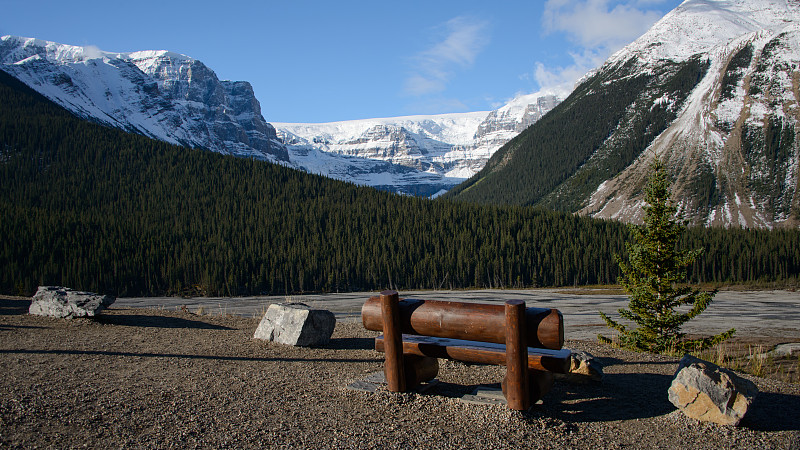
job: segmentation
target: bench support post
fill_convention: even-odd
[[[387,290],[380,293],[383,321],[383,327],[385,351],[385,365],[384,369],[388,390],[392,392],[406,392],[406,382],[403,353],[402,334],[400,323],[399,296],[397,292],[392,290]]]
[[[521,300],[510,300],[505,302],[506,340],[506,363],[507,371],[503,388],[509,409],[524,411],[530,407],[529,384],[527,365],[528,356],[527,352],[525,312],[525,302]]]

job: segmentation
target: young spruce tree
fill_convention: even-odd
[[[650,174],[645,190],[644,225],[632,227],[633,241],[626,244],[628,260],[624,261],[617,257],[622,273],[619,281],[629,295],[629,309],[619,309],[620,316],[639,325],[635,329],[619,323],[601,312],[601,316],[609,327],[617,331],[620,346],[634,350],[656,353],[674,352],[679,353],[703,350],[727,339],[735,333],[734,328],[712,337],[696,339],[686,339],[685,334],[680,331],[683,324],[703,312],[710,303],[716,291],[702,291],[686,284],[688,268],[704,250],[681,251],[677,250],[677,242],[686,225],[675,217],[677,209],[669,198],[669,178],[664,164],[657,156],[650,168]],[[598,339],[604,343],[612,343],[611,339],[598,334]],[[681,312],[676,309],[685,305],[692,305]]]

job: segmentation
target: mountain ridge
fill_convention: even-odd
[[[641,221],[642,192],[650,162],[656,154],[663,158],[674,180],[672,193],[682,215],[695,225],[733,227],[794,227],[800,225],[800,197],[797,186],[800,149],[798,96],[800,32],[800,2],[780,0],[731,1],[687,0],[659,21],[640,38],[611,56],[602,66],[586,75],[569,97],[544,120],[538,122],[498,151],[479,174],[447,194],[460,200],[496,203],[533,204],[565,211],[637,223]],[[541,159],[562,157],[556,145],[542,143],[542,136],[560,136],[552,121],[559,121],[583,138],[569,148],[575,157],[553,178],[554,167],[542,167]],[[607,109],[598,108],[596,102],[605,102]]]
[[[123,53],[105,52],[92,47],[78,47],[30,38],[4,36],[0,41],[0,63],[6,71],[52,100],[81,117],[171,143],[245,157],[251,157],[278,162],[287,160],[288,156],[277,138],[274,128],[264,120],[250,84],[246,82],[219,80],[213,72],[201,62],[187,56],[167,51],[152,51]]]
[[[406,116],[323,123],[273,123],[295,164],[323,175],[408,194],[434,196],[451,188],[480,170],[492,154],[506,142],[540,118],[559,103],[560,98],[553,94],[539,92],[516,97],[497,110],[462,113]],[[316,164],[320,154],[369,159],[377,164],[390,163],[395,170],[378,173],[371,167],[361,168],[359,163],[349,159],[343,161],[329,160],[326,165]]]
[[[427,196],[442,193],[477,172],[500,146],[545,113],[559,99],[543,94],[519,96],[498,110],[490,111],[339,122],[331,124],[282,124],[280,132],[262,116],[259,103],[249,82],[220,80],[211,68],[188,56],[164,50],[116,53],[29,38],[4,36],[0,42],[0,64],[9,73],[80,117],[175,144],[274,162],[337,179],[400,193]]]

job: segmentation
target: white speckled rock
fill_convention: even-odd
[[[285,303],[283,304],[273,304],[269,306],[254,334],[254,338],[296,346],[320,346],[325,344],[329,341],[335,327],[336,320],[333,313],[326,310],[314,309],[302,303]]]
[[[78,291],[68,288],[56,286],[39,286],[37,291],[28,310],[30,314],[62,318],[93,317],[114,302],[115,298],[111,296]]]

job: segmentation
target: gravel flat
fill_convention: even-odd
[[[477,448],[800,448],[800,386],[746,376],[758,385],[760,395],[739,428],[697,422],[686,418],[667,401],[667,392],[678,358],[632,353],[580,340],[569,340],[565,347],[586,350],[603,359],[606,375],[603,383],[582,385],[559,384],[527,414],[514,413],[503,406],[466,404],[458,399],[478,385],[499,383],[505,368],[443,361],[436,386],[423,394],[366,393],[345,389],[350,383],[382,369],[382,355],[371,349],[374,332],[365,331],[357,321],[343,320],[338,323],[331,343],[323,348],[298,348],[251,339],[259,318],[233,315],[202,315],[163,308],[143,309],[116,304],[96,319],[52,319],[25,314],[29,300],[5,297],[0,301],[0,448],[29,448]]]
[[[608,332],[598,313],[603,312],[616,318],[619,308],[627,308],[628,297],[616,290],[577,288],[572,289],[493,289],[471,290],[401,291],[399,297],[434,300],[500,303],[513,299],[525,300],[528,307],[557,308],[564,314],[566,339],[595,340],[598,333]],[[774,337],[800,342],[800,292],[783,290],[752,291],[722,290],[716,294],[712,303],[702,314],[687,324],[684,331],[705,334],[719,333],[734,327],[739,335]],[[351,293],[316,294],[285,296],[222,297],[214,298],[146,297],[117,299],[115,306],[137,308],[178,309],[185,307],[194,312],[201,308],[205,313],[242,315],[252,317],[262,317],[269,304],[285,302],[287,299],[334,312],[339,321],[360,320],[360,309],[365,300],[378,292],[357,292]]]

